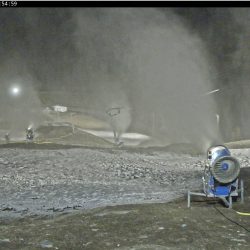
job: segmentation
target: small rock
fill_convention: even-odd
[[[0,243],[9,243],[10,241],[10,240],[6,238],[7,239],[0,239]]]
[[[41,242],[40,245],[42,248],[52,248],[53,247],[53,243],[47,240],[45,240]]]
[[[5,207],[1,210],[4,211],[14,211],[17,210],[12,207]]]
[[[246,236],[246,234],[239,234],[239,236]]]
[[[31,199],[36,200],[34,199],[39,199],[39,197],[35,196],[36,197],[31,197]]]
[[[64,210],[64,208],[57,208],[53,207],[53,208],[46,209],[49,211],[52,210],[54,212],[63,212]]]
[[[93,243],[92,242],[88,242],[84,244],[83,242],[83,246],[85,247],[89,245]]]
[[[137,238],[141,239],[147,239],[149,237],[146,235],[142,235]]]
[[[74,204],[73,209],[76,210],[82,207],[81,205],[75,205]]]

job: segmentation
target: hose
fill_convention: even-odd
[[[250,213],[245,212],[241,212],[234,210],[237,214],[244,216],[250,216]]]

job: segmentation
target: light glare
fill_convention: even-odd
[[[20,91],[20,88],[16,86],[14,87],[12,87],[11,90],[12,95],[16,96],[19,95]]]

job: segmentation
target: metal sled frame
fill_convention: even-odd
[[[232,197],[238,197],[238,193],[240,193],[240,197],[241,203],[244,203],[244,184],[242,179],[240,182],[240,188],[238,188],[234,191],[232,192],[228,195],[215,195],[210,193],[206,194],[204,191],[204,193],[194,192],[188,191],[187,198],[187,207],[190,208],[191,206],[191,195],[197,196],[201,196],[211,198],[217,198],[221,199],[224,203],[226,207],[231,208],[232,208]],[[228,196],[228,200],[226,199]]]

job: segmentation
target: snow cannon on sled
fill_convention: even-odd
[[[226,207],[232,208],[232,201],[237,199],[240,192],[241,198],[241,202],[244,203],[244,191],[243,180],[239,181],[240,167],[240,163],[236,158],[232,156],[228,148],[222,145],[210,147],[207,151],[207,163],[206,163],[202,179],[203,183],[203,193],[200,193],[188,191],[188,207],[190,207],[191,195],[200,196],[204,196],[210,198],[218,198],[222,200]]]

